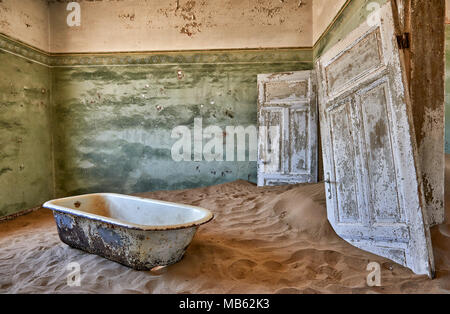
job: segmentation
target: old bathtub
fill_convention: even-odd
[[[47,202],[42,206],[53,211],[60,239],[65,243],[71,246],[112,260],[138,270],[150,270],[157,266],[165,266],[173,264],[181,260],[187,248],[191,242],[199,226],[213,220],[213,213],[203,208],[116,194],[102,193],[65,198]]]

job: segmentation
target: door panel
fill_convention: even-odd
[[[283,153],[281,144],[283,140],[283,131],[282,127],[284,120],[282,108],[264,108],[261,112],[261,118],[264,126],[271,126],[264,129],[263,137],[268,140],[260,143],[260,159],[262,162],[262,167],[264,172],[268,174],[281,174],[282,172]]]
[[[290,126],[289,124],[290,140],[288,145],[289,151],[287,155],[291,157],[288,160],[288,171],[292,174],[308,174],[310,166],[310,159],[308,155],[308,148],[311,144],[309,140],[309,125],[310,115],[309,108],[297,108],[289,110]]]
[[[265,104],[276,104],[302,100],[306,100],[308,96],[308,87],[309,83],[306,79],[302,81],[295,81],[291,82],[287,81],[281,81],[269,82],[265,83]]]
[[[380,42],[380,36],[379,31],[374,31],[361,39],[343,53],[337,56],[335,60],[328,65],[325,70],[328,94],[331,95],[337,91],[342,90],[350,82],[378,68],[382,65],[382,51],[379,46]]]
[[[265,74],[258,75],[258,114],[259,132],[258,147],[259,151],[258,174],[258,186],[317,182],[318,176],[318,157],[317,134],[318,129],[315,78],[312,71]]]
[[[381,18],[379,24],[374,26],[363,24],[319,58],[316,67],[319,79],[319,106],[326,184],[328,217],[337,234],[357,247],[388,258],[408,267],[417,273],[433,276],[434,264],[428,225],[424,213],[424,198],[418,163],[411,108],[402,57],[399,52],[395,35],[392,6],[389,2],[380,9]]]
[[[355,154],[352,133],[351,112],[351,103],[349,98],[347,100],[334,107],[329,111],[330,123],[330,131],[333,151],[341,153],[333,155],[334,166],[334,172],[337,184],[334,185],[335,189],[336,209],[336,218],[339,223],[354,222],[360,221],[361,217],[359,212],[356,175]]]
[[[366,148],[367,156],[367,168],[370,187],[369,201],[370,207],[370,212],[374,213],[373,218],[375,222],[397,222],[403,215],[399,205],[396,175],[394,170],[395,168],[391,135],[391,127],[387,124],[390,120],[387,105],[387,82],[383,81],[365,90],[359,95],[358,100],[364,127],[364,142],[368,144]]]

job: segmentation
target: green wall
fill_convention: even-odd
[[[171,138],[171,132],[176,126],[187,125],[192,131],[194,118],[203,118],[203,128],[212,125],[219,126],[225,132],[226,126],[243,126],[256,125],[257,110],[257,74],[312,69],[312,50],[293,50],[184,52],[167,54],[129,55],[116,55],[64,58],[65,65],[59,65],[53,69],[53,93],[55,137],[56,177],[57,196],[61,196],[103,191],[129,193],[166,189],[184,189],[223,183],[240,179],[256,181],[256,161],[237,162],[172,161],[171,147],[177,140]],[[181,69],[183,77],[179,80],[178,73]]]
[[[19,48],[24,54],[30,55],[34,53],[5,39],[0,38],[0,190],[0,217],[38,206],[53,196],[53,178],[50,113],[50,72],[47,66],[11,53],[17,53]]]
[[[0,167],[0,217],[38,206],[49,199],[71,195],[98,192],[132,193],[164,189],[181,189],[212,185],[242,179],[256,182],[256,161],[250,161],[186,161],[176,162],[172,160],[171,147],[178,140],[171,137],[172,129],[183,124],[192,130],[194,118],[203,118],[203,128],[214,124],[222,129],[227,141],[226,126],[256,126],[257,93],[256,74],[312,69],[312,49],[235,50],[136,54],[68,55],[50,56],[23,45],[5,36],[0,36]],[[182,71],[182,78],[178,77],[178,71]]]

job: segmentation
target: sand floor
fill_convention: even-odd
[[[450,226],[446,225],[434,227],[432,233],[437,272],[437,278],[431,281],[425,276],[418,276],[402,266],[353,247],[342,240],[334,233],[326,218],[324,184],[266,188],[259,188],[242,180],[233,183],[192,190],[146,193],[146,197],[195,205],[207,208],[213,211],[216,217],[214,221],[200,228],[184,258],[180,263],[152,272],[139,272],[97,256],[74,249],[60,242],[51,212],[44,209],[0,225],[0,293],[450,293]],[[381,287],[368,287],[366,283],[368,263],[374,261],[382,264]],[[75,261],[81,265],[81,287],[68,287],[66,277],[70,273],[65,266]]]

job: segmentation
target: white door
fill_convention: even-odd
[[[312,71],[293,72],[258,75],[258,125],[259,129],[258,146],[258,186],[261,186],[317,182],[318,176],[318,153],[317,134],[318,128],[317,113],[316,80]]]
[[[380,9],[380,22],[376,25],[363,24],[319,58],[316,66],[319,84],[319,100],[326,186],[328,218],[338,235],[355,246],[378,255],[386,257],[413,270],[416,274],[426,274],[432,277],[434,273],[434,264],[429,229],[424,212],[424,200],[420,173],[417,161],[417,153],[412,116],[402,56],[399,52],[398,43],[394,30],[393,12],[390,1]]]

